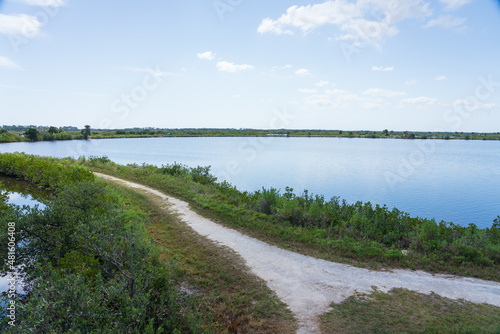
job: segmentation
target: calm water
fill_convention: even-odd
[[[336,195],[351,202],[359,200],[398,208],[412,215],[448,221],[463,225],[474,223],[480,227],[489,227],[500,212],[500,141],[452,141],[330,138],[274,138],[171,138],[119,139],[80,141],[0,144],[0,152],[20,152],[57,157],[103,155],[120,164],[136,163],[163,164],[177,162],[192,166],[212,165],[212,172],[221,179],[225,179],[243,190],[257,190],[264,186],[282,189],[289,185],[299,194],[305,189],[316,194],[324,194],[326,199]]]
[[[34,207],[38,205],[39,210],[45,208],[43,201],[48,200],[50,196],[48,193],[42,191],[38,188],[25,181],[21,181],[8,177],[4,177],[0,175],[0,191],[8,191],[8,198],[7,203],[22,206]],[[6,276],[0,277],[0,293],[7,292],[9,289],[9,280],[12,276],[8,275]],[[23,288],[24,284],[22,278],[18,276],[17,279],[17,292],[21,294],[24,292]],[[2,304],[0,306],[3,307],[6,305]],[[17,264],[21,266],[21,263]]]

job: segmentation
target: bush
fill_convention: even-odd
[[[178,292],[176,265],[167,265],[161,260],[159,251],[148,237],[145,228],[145,214],[126,207],[120,193],[92,180],[79,183],[77,173],[75,179],[63,178],[68,184],[58,186],[58,191],[52,202],[43,210],[33,208],[23,215],[6,216],[4,212],[0,212],[0,243],[6,244],[7,223],[15,220],[17,241],[24,243],[24,247],[18,247],[16,261],[27,264],[22,268],[30,288],[19,305],[16,327],[9,327],[5,321],[0,323],[0,331],[8,329],[12,333],[68,333],[213,333],[210,322],[202,320],[193,303],[181,298]],[[62,174],[74,171],[74,166],[62,166]],[[1,261],[6,262],[9,257],[3,256]]]
[[[55,189],[64,185],[75,182],[90,181],[95,180],[94,174],[84,167],[76,165],[66,166],[59,162],[59,160],[52,158],[45,158],[31,155],[27,155],[23,153],[4,153],[0,155],[0,173],[10,176],[20,177],[44,187],[54,188]]]
[[[54,135],[52,133],[46,132],[43,135],[43,141],[54,141],[55,139]]]
[[[214,184],[217,179],[216,177],[211,174],[210,175],[210,170],[211,166],[209,166],[203,167],[199,166],[195,168],[191,168],[191,175],[194,182],[204,185]]]

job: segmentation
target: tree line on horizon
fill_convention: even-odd
[[[500,132],[492,133],[460,132],[441,132],[397,131],[385,129],[381,131],[370,131],[366,130],[360,131],[326,130],[288,129],[263,129],[197,128],[171,129],[153,128],[93,129],[87,124],[82,130],[71,126],[57,127],[53,126],[45,127],[38,127],[33,125],[25,126],[16,125],[10,126],[4,125],[0,130],[0,142],[41,141],[47,141],[89,139],[123,138],[146,137],[227,137],[268,136],[299,137],[327,137],[360,138],[431,139],[500,140]]]

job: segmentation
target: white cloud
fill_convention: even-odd
[[[249,70],[254,69],[254,66],[246,64],[244,64],[238,65],[231,62],[225,61],[219,61],[216,66],[218,70],[225,72],[234,73],[246,70]]]
[[[21,0],[19,1],[32,6],[49,7],[61,7],[66,5],[66,1],[62,0]]]
[[[440,0],[440,2],[446,6],[446,9],[450,10],[454,10],[458,9],[463,6],[471,2],[471,0]]]
[[[214,53],[210,51],[206,51],[206,52],[196,54],[199,59],[208,60],[210,61],[215,59],[215,53]]]
[[[0,34],[13,35],[22,35],[28,38],[33,38],[40,32],[41,24],[36,17],[31,16],[22,14],[18,15],[8,15],[0,14]]]
[[[434,105],[438,103],[438,100],[434,98],[424,97],[416,97],[414,98],[410,98],[404,99],[401,101],[402,103],[418,105]]]
[[[377,66],[372,66],[372,71],[385,71],[383,72],[389,71],[393,71],[394,69],[394,67],[393,66],[389,67]]]
[[[289,69],[293,67],[291,64],[286,64],[285,66],[284,64],[284,69]]]
[[[414,79],[411,80],[407,81],[403,84],[408,85],[412,85],[418,82]]]
[[[306,89],[300,88],[297,90],[299,93],[308,94],[312,94],[317,92],[317,90],[313,89]]]
[[[351,4],[343,1],[329,1],[325,3],[303,6],[293,6],[287,9],[286,13],[276,20],[269,18],[264,19],[258,29],[258,32],[263,33],[286,34],[291,34],[291,31],[283,28],[289,26],[301,29],[303,32],[307,32],[326,24],[334,24],[339,25],[354,17],[359,17],[361,13],[355,4]]]
[[[452,106],[460,106],[465,108],[466,110],[471,111],[485,110],[500,109],[499,105],[493,103],[489,103],[489,104],[485,103],[477,102],[469,100],[465,100],[459,99],[460,100],[455,100],[452,104]]]
[[[348,33],[340,38],[344,40],[352,40],[353,44],[359,46],[363,45],[368,45],[376,48],[380,48],[383,41],[386,37],[391,37],[397,35],[398,31],[395,26],[391,26],[387,21],[381,21],[367,20],[363,18],[358,18],[360,19],[351,20],[347,22],[340,27],[342,31],[347,31]]]
[[[267,33],[271,33],[279,35],[286,34],[294,34],[289,30],[283,30],[280,26],[275,24],[275,23],[272,19],[268,18],[265,18],[261,23],[258,28],[258,32],[262,34]]]
[[[437,81],[444,81],[448,79],[446,76],[442,75],[437,77],[434,79]]]
[[[293,29],[298,29],[305,33],[326,25],[335,25],[345,34],[336,38],[342,40],[353,40],[362,39],[369,44],[376,46],[387,36],[393,36],[399,32],[394,24],[402,20],[429,16],[433,13],[429,8],[429,4],[423,0],[408,0],[395,2],[397,8],[394,8],[394,3],[386,0],[359,0],[353,3],[345,0],[331,0],[319,4],[300,6],[292,6],[278,19],[265,18],[258,28],[258,33],[270,33],[279,35],[286,34],[293,34]]]
[[[310,71],[306,69],[303,68],[298,70],[294,73],[298,76],[301,76],[302,77],[311,75]]]
[[[20,67],[9,59],[5,57],[1,57],[0,55],[0,67],[5,67],[17,69],[20,69]]]
[[[427,28],[435,26],[440,26],[448,29],[455,28],[464,28],[463,24],[466,22],[466,18],[460,18],[454,17],[450,15],[441,15],[437,19],[433,19],[429,21],[428,21],[426,25],[424,25],[424,28]]]
[[[242,95],[237,94],[233,95],[234,100],[235,99],[238,99],[242,97],[240,96]]]
[[[377,88],[371,88],[363,92],[364,95],[369,95],[374,97],[383,98],[388,98],[401,97],[406,95],[406,93],[404,92],[388,90]]]

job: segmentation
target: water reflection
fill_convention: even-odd
[[[28,207],[32,208],[38,206],[38,208],[43,210],[50,199],[50,192],[33,185],[29,182],[10,177],[0,176],[0,191],[7,191],[7,204],[23,207]],[[11,273],[7,273],[9,274],[0,278],[0,293],[6,293],[9,289],[9,279],[11,279]],[[16,274],[16,291],[18,295],[24,293],[23,286],[24,288],[22,277],[20,277]],[[23,264],[17,263],[18,268]],[[20,247],[19,243],[16,247]]]
[[[44,189],[30,183],[24,180],[18,179],[17,178],[0,175],[0,191],[8,191],[8,203],[13,205],[35,207],[33,206],[38,205],[41,210],[45,207],[45,203],[51,199],[51,193]]]

